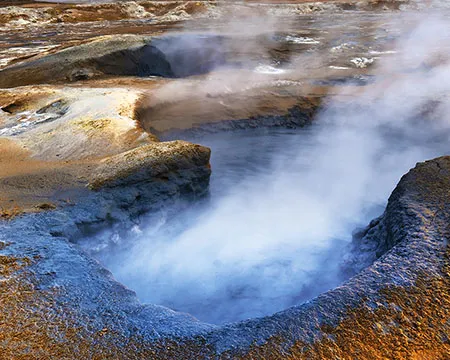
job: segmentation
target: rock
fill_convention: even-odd
[[[355,67],[360,68],[365,68],[373,64],[374,60],[373,58],[369,58],[361,57],[362,58],[357,57],[350,60],[350,61]]]
[[[137,19],[144,18],[153,17],[153,14],[150,13],[146,11],[144,7],[133,1],[129,1],[127,2],[120,2],[119,4],[121,11],[125,14],[127,18],[139,18]]]
[[[137,76],[143,65],[138,62],[134,63],[136,55],[148,48],[153,49],[149,44],[150,39],[142,36],[128,35],[120,36],[105,36],[81,45],[62,50],[58,52],[0,70],[0,88],[9,88],[24,85],[44,83],[52,83],[57,81],[78,80],[108,74],[114,74],[118,72]],[[115,63],[111,63],[110,58],[112,54],[116,54]],[[129,57],[124,57],[124,51],[129,53]],[[165,69],[169,70],[169,65],[163,65]],[[162,57],[159,61],[164,64]]]
[[[112,187],[125,186],[130,182],[134,183],[162,177],[163,176],[167,178],[171,172],[183,170],[189,170],[194,164],[200,166],[205,166],[209,165],[210,149],[182,141],[171,141],[173,142],[156,143],[143,146],[137,148],[114,156],[103,160],[100,165],[95,171],[89,184],[89,187],[96,190],[106,187]],[[210,170],[207,168],[206,177],[209,177]]]
[[[12,25],[27,25],[27,24],[40,22],[41,23],[50,22],[52,18],[50,11],[51,8],[37,9],[20,7],[16,6],[10,6],[6,7],[0,7],[0,24],[4,24],[9,23]]]
[[[95,72],[91,69],[87,68],[83,68],[79,69],[74,69],[70,74],[68,78],[69,81],[72,82],[78,81],[91,79],[95,76]]]

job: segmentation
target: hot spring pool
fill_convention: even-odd
[[[186,139],[212,148],[212,173],[209,196],[198,201],[167,206],[164,210],[143,216],[133,229],[125,231],[110,230],[79,243],[113,273],[116,279],[135,291],[142,302],[164,305],[178,311],[187,312],[201,320],[212,323],[223,323],[267,315],[304,302],[346,280],[347,275],[341,271],[341,263],[346,257],[353,230],[366,225],[383,211],[389,195],[401,176],[421,158],[425,159],[443,153],[449,138],[446,132],[418,123],[404,131],[401,122],[372,125],[331,117],[305,129],[255,129],[185,137]]]

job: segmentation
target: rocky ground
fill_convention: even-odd
[[[203,358],[284,359],[446,359],[450,357],[448,221],[450,217],[448,201],[450,158],[444,157],[419,164],[402,178],[390,198],[385,213],[354,239],[355,259],[347,265],[356,275],[343,285],[307,303],[271,316],[222,326],[201,323],[192,317],[160,306],[139,304],[135,294],[114,280],[109,272],[73,245],[71,241],[118,221],[129,227],[143,212],[154,211],[180,197],[201,197],[208,188],[210,149],[183,141],[161,141],[185,131],[227,131],[237,128],[272,126],[302,127],[311,123],[330,97],[344,104],[365,88],[382,86],[391,79],[387,69],[381,82],[375,83],[371,65],[392,55],[397,30],[390,17],[408,8],[421,8],[427,4],[400,0],[236,3],[163,1],[145,1],[57,4],[14,1],[0,6],[0,176],[0,269],[1,283],[0,347],[3,358],[116,358],[199,359]],[[252,24],[244,32],[240,30],[245,23]],[[447,60],[437,59],[434,67]]]

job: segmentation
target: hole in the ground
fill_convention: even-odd
[[[116,75],[155,76],[170,77],[183,77],[207,73],[214,69],[227,63],[226,54],[226,49],[222,46],[223,40],[222,36],[206,35],[192,35],[182,35],[165,36],[158,38],[154,38],[151,43],[142,47],[123,50],[106,55],[96,60],[96,65],[98,69],[107,74]]]
[[[181,203],[141,217],[139,223],[129,230],[109,229],[93,237],[81,239],[78,243],[111,270],[116,279],[135,290],[142,301],[164,305],[179,311],[188,312],[205,322],[221,323],[268,315],[293,305],[297,305],[341,283],[352,273],[342,263],[353,255],[348,250],[354,228],[363,227],[381,213],[388,197],[400,177],[419,160],[434,157],[446,151],[449,132],[439,121],[430,122],[373,111],[380,103],[374,104],[363,110],[362,106],[328,109],[315,125],[301,129],[263,128],[205,135],[185,139],[211,147],[213,172],[209,198],[193,203]],[[370,121],[363,121],[362,113],[371,115]]]
[[[20,102],[15,102],[1,108],[1,110],[9,114],[13,114],[17,112],[19,110],[23,108],[24,104]]]
[[[186,33],[155,37],[146,45],[113,52],[94,60],[96,68],[105,74],[116,75],[145,76],[157,76],[173,78],[179,78],[208,73],[219,68],[244,68],[264,73],[284,73],[278,66],[288,64],[294,54],[298,55],[317,45],[313,40],[300,44],[292,41],[292,39],[306,41],[305,38],[299,38],[285,34],[260,34],[256,36],[234,35],[225,35]],[[74,80],[82,80],[94,76],[85,69],[80,69],[71,75]]]

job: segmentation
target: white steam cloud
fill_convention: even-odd
[[[153,222],[135,229],[129,240],[133,245],[125,252],[105,259],[106,265],[119,280],[137,292],[141,300],[173,307],[178,310],[190,312],[202,320],[219,323],[269,314],[308,299],[340,283],[339,264],[345,247],[351,240],[352,231],[381,213],[389,195],[402,175],[417,162],[448,153],[450,141],[450,31],[448,17],[423,15],[413,19],[414,26],[403,30],[396,47],[396,54],[379,60],[376,73],[379,80],[373,85],[358,88],[359,94],[355,96],[355,86],[350,93],[346,90],[330,104],[311,128],[287,132],[276,152],[262,155],[251,151],[263,151],[265,147],[245,148],[233,153],[251,160],[262,156],[267,158],[262,166],[256,166],[253,173],[247,169],[225,169],[220,176],[230,176],[228,186],[213,197],[207,208],[185,212],[182,229],[171,228],[170,218],[162,218],[159,227]],[[214,155],[212,165],[226,158],[226,152]],[[213,151],[223,149],[223,143],[215,146],[213,136],[210,140]],[[228,184],[222,178],[219,184]]]

